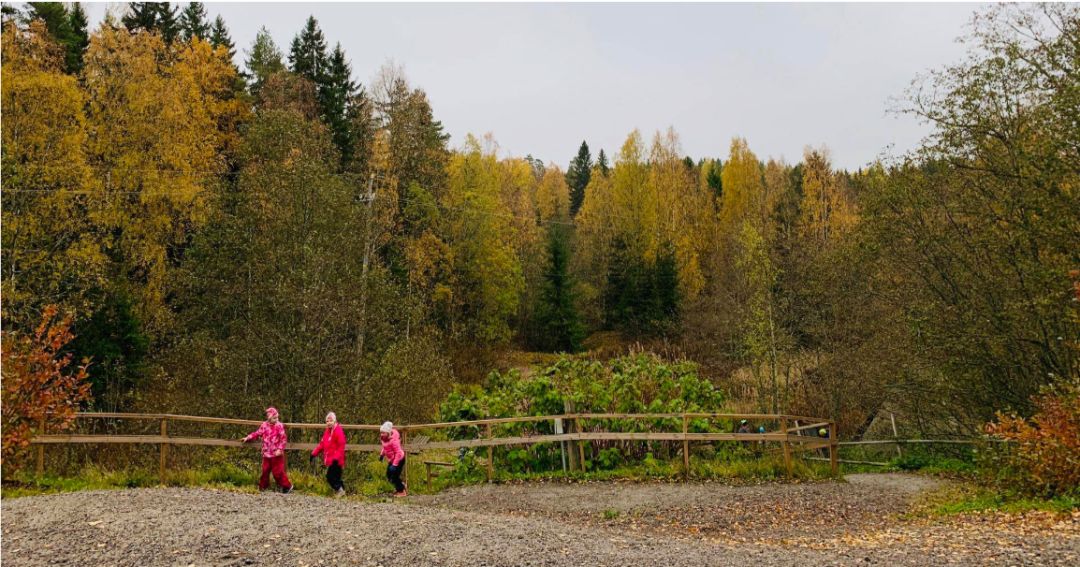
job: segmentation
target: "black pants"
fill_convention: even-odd
[[[343,489],[343,483],[342,479],[343,469],[340,463],[335,460],[327,467],[326,475],[326,479],[332,489],[336,491],[337,490]]]
[[[394,487],[396,492],[401,492],[405,490],[405,486],[401,479],[402,472],[405,466],[405,460],[403,457],[398,465],[388,465],[386,476],[389,481]]]

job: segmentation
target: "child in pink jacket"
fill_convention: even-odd
[[[346,438],[342,428],[338,423],[334,412],[329,412],[326,417],[326,428],[319,443],[311,453],[311,460],[322,452],[323,458],[323,464],[327,467],[326,478],[331,488],[335,491],[336,495],[340,497],[345,495],[342,478],[343,469],[345,464],[345,456]]]
[[[380,428],[380,437],[382,448],[380,459],[386,458],[388,462],[387,478],[395,488],[394,497],[403,497],[407,495],[406,487],[401,478],[405,463],[405,453],[401,445],[399,431],[393,428],[392,422],[386,421]]]
[[[278,411],[273,407],[268,407],[266,411],[267,420],[261,424],[257,430],[242,439],[243,444],[258,439],[262,439],[262,466],[258,489],[265,490],[269,485],[269,476],[272,474],[277,485],[283,493],[290,493],[293,487],[286,474],[285,450],[287,442],[285,427],[279,420]]]

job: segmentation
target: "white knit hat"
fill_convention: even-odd
[[[392,422],[388,421],[387,421],[382,424],[380,428],[380,432],[389,434],[393,430],[393,426]]]

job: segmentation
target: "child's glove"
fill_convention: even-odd
[[[311,454],[309,454],[309,463],[313,463],[315,458],[315,455]]]
[[[384,459],[384,455],[380,454],[379,456],[379,460],[381,463]]]

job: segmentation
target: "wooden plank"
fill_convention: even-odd
[[[177,445],[240,447],[248,446],[240,441],[210,438],[166,437],[158,435],[47,435],[33,438],[30,443],[37,444],[162,444]],[[355,452],[369,452],[381,450],[381,445],[369,444],[347,444],[345,450]],[[313,450],[317,443],[287,443],[286,450]]]
[[[838,459],[838,462],[844,464],[855,464],[875,466],[881,466],[883,467],[890,466],[890,463],[883,463],[866,461],[850,460]],[[827,462],[825,461],[830,461],[830,459],[819,457],[808,457],[804,460]]]
[[[856,445],[876,445],[899,444],[907,443],[914,444],[978,444],[984,442],[1006,441],[1005,440],[989,439],[947,440],[934,440],[912,439],[905,440],[901,439],[895,439],[893,440],[871,440],[857,441],[839,442],[838,444],[843,446]]]
[[[828,421],[822,421],[824,422],[815,423],[808,425],[801,426],[790,428],[786,432],[795,432],[804,430],[829,426],[832,423]]]
[[[163,414],[159,413],[147,414],[116,412],[78,412],[75,417],[83,418],[131,419],[136,420],[154,420],[167,419],[171,421],[183,421],[214,424],[260,426],[262,420],[255,420],[182,415],[178,414]],[[303,423],[283,422],[286,427],[300,429],[325,429],[325,423]],[[358,424],[353,425],[341,424],[342,429],[378,431],[380,426],[376,425]]]

